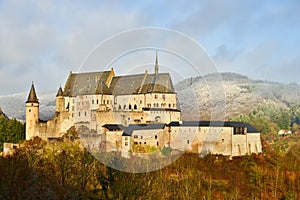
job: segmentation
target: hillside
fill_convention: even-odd
[[[249,113],[253,107],[258,105],[260,103],[268,101],[283,107],[288,107],[293,102],[300,102],[300,85],[296,84],[287,84],[249,79],[248,77],[233,73],[220,73],[223,80],[222,84],[217,84],[216,81],[217,74],[212,74],[201,77],[196,77],[184,80],[175,85],[175,88],[178,94],[179,105],[183,115],[183,120],[207,119],[208,121],[210,118],[210,108],[218,106],[219,101],[215,101],[209,96],[211,95],[210,90],[220,90],[221,92],[217,98],[222,98],[222,90],[224,95],[226,104],[226,120],[234,116],[241,114]],[[198,113],[195,113],[196,108],[199,108]],[[189,99],[193,101],[187,102],[186,99]],[[215,88],[221,86],[224,88]],[[196,115],[200,112],[199,116]]]
[[[0,117],[7,119],[8,119],[8,118],[2,110],[0,106]]]
[[[287,84],[257,80],[253,80],[243,75],[232,73],[221,73],[222,79],[222,84],[217,83],[216,78],[217,74],[213,74],[185,79],[174,86],[178,95],[179,106],[182,111],[183,120],[209,120],[211,116],[210,117],[211,108],[224,109],[220,101],[224,100],[226,104],[225,110],[227,119],[237,115],[249,113],[254,106],[267,101],[283,107],[288,107],[291,102],[300,102],[300,85],[296,84]],[[25,120],[25,102],[29,93],[25,92],[23,93],[5,96],[0,96],[0,104],[3,111],[11,118],[16,118],[20,120]],[[38,96],[40,103],[40,118],[43,120],[51,119],[54,115],[55,111],[55,92],[38,92]],[[214,95],[220,95],[217,100],[210,97],[211,93],[210,91],[221,91],[221,93],[214,92]],[[222,91],[223,91],[224,96],[222,96]]]
[[[0,96],[0,104],[2,109],[6,114],[9,118],[15,118],[22,121],[25,120],[25,103],[28,96],[28,95],[29,94],[27,92],[16,94],[4,96]],[[53,118],[55,111],[55,92],[40,92],[42,93],[38,93],[38,96],[40,104],[40,118],[43,120],[47,120]]]

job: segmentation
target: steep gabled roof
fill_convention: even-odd
[[[35,90],[33,82],[29,93],[28,98],[26,102],[27,103],[38,103],[38,100]]]
[[[150,74],[144,73],[146,74],[139,74],[135,75],[123,76],[114,77],[112,82],[111,87],[112,94],[117,95],[127,95],[136,94],[157,93],[175,93],[175,92],[171,78],[169,74],[168,73],[154,74]]]
[[[98,93],[96,92],[102,92],[105,94],[111,94],[110,90],[106,87],[104,86],[106,81],[107,81],[110,71],[102,71],[104,72],[100,72],[80,73],[70,73],[70,74],[64,88],[64,96],[68,96],[89,95],[93,95]]]

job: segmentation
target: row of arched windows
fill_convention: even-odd
[[[160,103],[153,103],[153,107],[157,108],[161,107],[162,108],[167,108],[168,105],[168,108],[172,108],[173,105],[173,108],[175,108],[175,104],[173,104],[169,103],[169,104],[164,103],[158,104]],[[147,107],[151,107],[151,104],[147,104]]]
[[[137,106],[136,103],[133,107],[130,103],[128,106],[129,111],[130,110],[133,110],[131,109],[137,110]],[[123,110],[126,110],[127,106],[125,105],[127,104],[123,105]],[[122,108],[122,106],[120,105],[118,107],[120,111]]]
[[[112,104],[112,101],[110,100],[111,101],[107,100],[103,100],[104,101],[101,103],[105,104],[109,104],[107,105]],[[97,99],[95,103],[94,99],[92,99],[92,104],[96,104],[94,103],[99,104],[99,100]]]

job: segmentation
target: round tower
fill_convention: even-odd
[[[64,104],[65,104],[63,95],[63,91],[61,87],[60,86],[56,96],[56,112],[59,112],[64,111]]]
[[[26,140],[28,140],[34,137],[39,135],[37,131],[38,131],[37,127],[39,122],[39,104],[37,96],[35,90],[33,82],[29,93],[28,98],[26,102]]]

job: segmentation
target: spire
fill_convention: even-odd
[[[159,66],[158,65],[158,54],[156,50],[156,55],[155,68],[155,75],[159,74],[158,73]]]
[[[33,82],[32,83],[32,84],[29,95],[28,94],[28,98],[26,102],[27,103],[38,103],[38,101],[35,90]]]
[[[64,96],[63,95],[63,91],[61,87],[62,86],[60,86],[57,93],[56,97]]]

